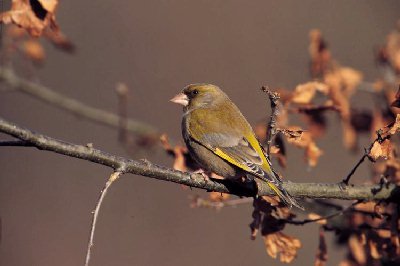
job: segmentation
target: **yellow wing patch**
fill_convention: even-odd
[[[248,166],[244,165],[239,162],[235,160],[231,157],[218,148],[217,147],[214,151],[214,153],[227,161],[232,164],[246,171],[251,172],[251,170]]]

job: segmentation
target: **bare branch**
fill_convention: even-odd
[[[342,215],[347,212],[350,211],[354,210],[354,206],[355,206],[360,203],[360,201],[356,201],[358,202],[355,202],[349,206],[339,211],[332,213],[328,215],[322,216],[318,218],[313,219],[295,220],[290,220],[284,219],[283,221],[286,223],[296,225],[304,225],[310,223],[318,222],[319,221],[326,220]]]
[[[88,243],[87,251],[86,255],[85,266],[88,266],[90,261],[91,254],[91,250],[94,244],[94,236],[97,220],[99,214],[100,208],[104,199],[109,188],[113,183],[113,182],[117,180],[123,172],[123,169],[119,169],[119,171],[117,171],[111,174],[100,194],[100,196],[96,204],[95,210],[93,212],[93,217],[91,227],[90,235]]]
[[[270,91],[268,87],[263,86],[261,89],[264,92],[268,94],[270,102],[271,108],[271,113],[269,121],[267,125],[267,134],[266,138],[267,150],[267,155],[270,156],[270,147],[272,143],[273,138],[276,134],[277,133],[276,126],[276,118],[278,113],[278,109],[277,107],[278,101],[280,98],[279,93],[271,91]]]
[[[206,190],[233,194],[241,196],[270,195],[274,195],[273,192],[266,183],[257,181],[257,187],[255,187],[253,182],[247,183],[239,184],[225,180],[205,180],[202,175],[178,171],[147,162],[147,160],[139,161],[132,160],[112,155],[89,146],[78,145],[54,139],[47,136],[35,133],[0,118],[0,132],[10,135],[23,141],[29,142],[35,147],[41,150],[46,150],[65,155],[89,161],[106,166],[110,167],[117,171],[119,169],[124,168],[126,173],[135,174],[157,179],[181,184]],[[393,184],[349,186],[344,190],[338,183],[298,183],[284,182],[283,186],[293,197],[320,198],[330,198],[350,200],[386,200],[391,199],[395,200],[399,195],[400,188]]]
[[[120,119],[118,115],[95,108],[71,98],[70,98],[44,86],[24,79],[16,75],[14,71],[10,68],[0,67],[0,80],[12,88],[30,95],[44,102],[53,106],[67,111],[75,115],[98,123],[104,125],[115,128],[120,128]],[[126,119],[126,130],[132,133],[140,136],[145,135],[153,135],[157,139],[159,134],[155,128],[142,122],[137,121],[130,119]]]

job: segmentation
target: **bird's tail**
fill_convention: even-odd
[[[265,175],[261,179],[267,182],[268,186],[275,192],[284,203],[286,205],[291,208],[293,206],[294,206],[300,209],[304,210],[304,207],[303,207],[299,204],[295,198],[294,198],[283,188],[281,179],[280,178],[274,171],[270,171],[273,173],[269,176],[266,172]]]

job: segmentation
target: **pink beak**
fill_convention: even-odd
[[[187,96],[183,93],[179,93],[170,100],[172,102],[183,105],[183,106],[187,106],[189,104],[189,100]]]

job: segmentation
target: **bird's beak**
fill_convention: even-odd
[[[187,106],[189,103],[189,98],[183,93],[179,93],[170,100],[171,102],[183,105],[183,106]]]

